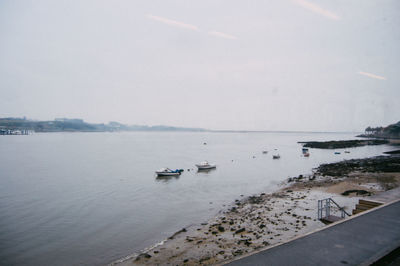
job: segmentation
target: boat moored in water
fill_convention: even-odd
[[[198,169],[199,170],[203,170],[212,169],[216,168],[216,165],[215,164],[211,164],[207,161],[203,161],[205,162],[202,162],[198,164],[196,164],[196,166]]]
[[[278,154],[276,154],[271,157],[274,159],[280,159],[280,155]]]
[[[161,169],[160,169],[155,172],[157,175],[158,176],[176,176],[181,175],[181,174],[183,171],[183,169],[180,169],[172,170],[168,168],[163,168]]]

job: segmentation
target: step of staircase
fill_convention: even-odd
[[[358,205],[357,203],[356,208],[362,210],[368,210],[376,207],[378,206],[374,206],[359,204]]]
[[[376,207],[382,205],[382,203],[380,202],[373,201],[360,199],[359,202],[359,204],[368,205]]]
[[[379,206],[383,204],[382,203],[373,201],[366,200],[360,199],[358,204],[357,204],[355,209],[352,212],[353,215],[356,214],[360,213],[365,211]]]
[[[337,216],[332,215],[325,217],[319,220],[325,224],[330,224],[343,219],[343,218]]]

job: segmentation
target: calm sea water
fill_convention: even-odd
[[[240,197],[262,192],[270,192],[276,189],[278,184],[290,176],[310,173],[312,168],[322,163],[379,155],[391,147],[384,145],[349,149],[351,154],[334,155],[334,151],[311,149],[309,158],[301,157],[301,146],[296,141],[354,139],[354,134],[288,133],[223,133],[140,132],[136,133],[45,133],[26,136],[0,136],[0,265],[103,265],[140,250],[166,238],[181,228],[206,221],[224,207]],[[153,172],[161,167],[182,168],[186,170],[179,178],[157,179]],[[194,169],[194,164],[204,160],[216,163],[218,169],[205,173],[198,173]],[[273,149],[277,149],[282,159],[272,160]],[[269,150],[268,154],[262,154],[262,150]]]

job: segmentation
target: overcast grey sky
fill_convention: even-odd
[[[24,116],[35,119],[52,119],[56,117],[82,118],[90,122],[118,121],[130,124],[159,124],[216,129],[260,130],[360,131],[367,126],[386,125],[400,120],[400,1],[396,0],[318,0],[295,0],[255,1],[221,0],[71,1],[39,0],[32,1],[2,0],[0,4],[0,116]]]

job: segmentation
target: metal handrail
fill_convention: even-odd
[[[345,216],[345,215],[350,216],[352,216],[343,209],[345,208],[340,206],[331,198],[329,198],[331,202],[333,202],[339,209],[340,210],[342,211],[342,218],[346,217]]]
[[[341,212],[341,218],[345,218],[346,214],[348,216],[352,216],[344,210],[344,207],[342,207],[331,198],[325,198],[327,199],[319,200],[318,201],[318,219],[320,220],[324,218],[330,216],[331,206],[331,202],[338,207],[338,208]],[[325,217],[323,214],[325,210]]]

